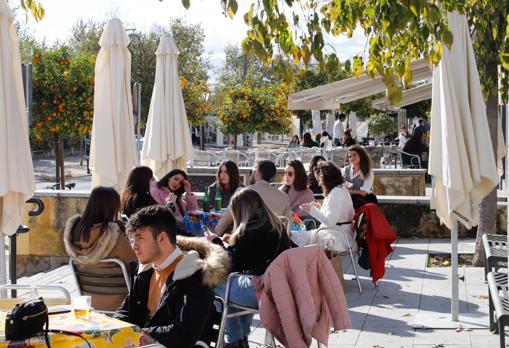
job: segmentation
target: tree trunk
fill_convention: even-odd
[[[237,135],[235,132],[233,141],[234,145],[234,149],[237,149]]]
[[[261,143],[261,139],[262,135],[261,132],[257,132],[257,144],[260,145]]]
[[[480,220],[477,230],[475,250],[474,257],[472,261],[472,265],[479,267],[484,266],[485,260],[484,252],[482,244],[482,235],[487,234],[496,234],[497,206],[497,187],[488,195],[484,198],[479,206]],[[497,129],[498,115],[498,96],[495,94],[491,94],[488,98],[486,105],[487,109],[487,116],[493,149],[496,159],[497,155],[497,140],[498,133]]]
[[[64,162],[64,143],[63,139],[60,139],[59,144],[58,150],[59,154],[59,158],[60,176],[60,189],[65,190],[65,181]]]

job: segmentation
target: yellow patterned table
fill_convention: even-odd
[[[77,319],[72,311],[68,313],[51,315],[49,317],[49,328],[55,330],[64,330],[78,333],[88,340],[92,348],[115,347],[124,348],[139,347],[139,339],[142,335],[141,329],[138,327],[129,323],[114,319],[102,314],[91,312],[89,320]],[[23,341],[6,341],[4,332],[6,312],[0,312],[0,348],[33,348],[46,347],[44,336],[36,337]],[[50,341],[51,347],[66,348],[88,348],[87,343],[80,337],[69,335],[50,333]]]

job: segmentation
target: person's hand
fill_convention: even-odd
[[[312,206],[313,206],[318,209],[321,209],[321,204],[319,202],[315,201],[314,201],[309,204]]]
[[[184,180],[183,183],[184,189],[187,195],[188,193],[188,195],[192,194],[192,189],[191,184],[188,180]]]
[[[310,215],[309,214],[312,204],[310,203],[305,203],[300,205],[301,211],[302,212],[306,215]]]
[[[229,234],[224,234],[222,237],[223,242],[228,243],[228,245],[231,237],[231,235]]]
[[[157,343],[157,341],[152,337],[145,332],[142,331],[142,335],[139,339],[139,345],[142,346]]]
[[[353,188],[353,184],[349,182],[345,182],[345,185],[347,189],[352,189]]]
[[[167,203],[172,202],[174,204],[176,204],[177,196],[178,195],[176,195],[172,192],[170,192],[167,197],[166,200]]]

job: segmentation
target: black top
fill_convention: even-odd
[[[216,193],[217,181],[216,181],[208,187],[209,199],[209,206],[211,209],[215,208],[215,197]],[[222,208],[226,208],[227,207],[229,203],[231,198],[235,192],[235,191],[231,192],[227,192],[220,189],[221,200],[221,204]]]
[[[322,194],[323,192],[322,188],[319,185],[317,180],[315,179],[317,178],[311,177],[313,178],[309,178],[309,183],[308,187],[313,193],[314,194]]]
[[[251,228],[249,226],[238,238],[234,246],[227,247],[231,257],[231,272],[241,272],[253,275],[262,275],[273,260],[281,253],[291,247],[290,240],[285,230],[280,232],[273,230],[268,220],[263,226]]]
[[[187,278],[173,281],[173,272],[168,278],[158,308],[151,318],[148,318],[148,312],[147,308],[150,280],[154,271],[152,268],[138,274],[138,262],[129,264],[131,272],[134,276],[129,293],[121,306],[116,312],[114,317],[142,327],[146,332],[160,343],[168,347],[190,348],[194,346],[195,342],[207,334],[207,328],[210,324],[210,318],[213,308],[214,295],[212,290],[203,283],[202,271],[198,271]]]

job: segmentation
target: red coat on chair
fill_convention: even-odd
[[[386,219],[378,204],[369,203],[361,207],[356,213],[355,220],[356,221],[361,213],[364,213],[366,217],[366,238],[370,261],[370,266],[372,274],[372,281],[375,282],[381,278],[382,278],[385,272],[385,259],[393,250],[391,245],[397,238],[396,234]]]

